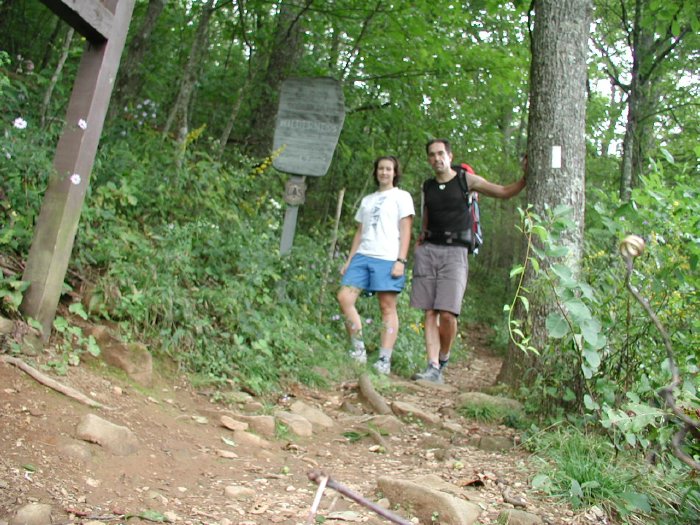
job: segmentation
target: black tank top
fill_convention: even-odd
[[[423,186],[424,196],[424,203],[427,209],[427,229],[432,233],[455,232],[468,230],[468,210],[463,193],[456,175],[449,182],[442,184],[433,179],[426,180]]]

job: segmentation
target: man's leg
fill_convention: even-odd
[[[438,356],[441,345],[441,328],[439,325],[439,312],[435,310],[426,310],[425,315],[425,338],[427,358],[429,364],[436,366],[438,366]]]
[[[458,327],[457,318],[453,313],[445,311],[440,311],[439,316],[439,351],[437,359],[441,370],[446,365],[449,358],[451,349],[456,337]]]
[[[438,362],[438,358],[440,347],[440,332],[438,312],[434,310],[426,310],[425,315],[425,336],[428,364],[425,371],[414,374],[411,379],[418,380],[423,380],[441,384],[443,381]]]

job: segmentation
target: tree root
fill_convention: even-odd
[[[107,410],[112,410],[112,409],[88,397],[82,393],[53,379],[45,374],[32,367],[22,360],[15,357],[4,355],[0,355],[0,361],[15,366],[30,376],[38,382],[69,397],[93,408],[99,408]]]
[[[392,410],[381,395],[377,393],[373,386],[368,374],[364,373],[359,377],[359,386],[361,393],[376,413],[382,415],[387,415],[392,413]]]

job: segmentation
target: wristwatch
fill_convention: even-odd
[[[407,263],[407,259],[405,258],[397,258],[397,260],[395,261],[403,263],[405,266]]]

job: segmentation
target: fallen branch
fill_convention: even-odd
[[[373,386],[368,374],[364,373],[359,377],[359,384],[360,392],[370,405],[375,412],[381,415],[387,415],[393,412],[382,396],[377,393]]]
[[[401,525],[413,525],[412,522],[408,521],[401,517],[382,507],[353,492],[349,489],[341,484],[335,481],[325,474],[318,471],[312,471],[307,474],[308,478],[319,485],[325,481],[325,486],[333,489],[350,499],[392,522]]]
[[[32,367],[22,360],[18,358],[10,356],[2,355],[0,361],[15,366],[30,376],[38,382],[71,398],[89,406],[95,408],[100,408],[108,410],[113,410],[107,407],[76,390],[55,380]]]

